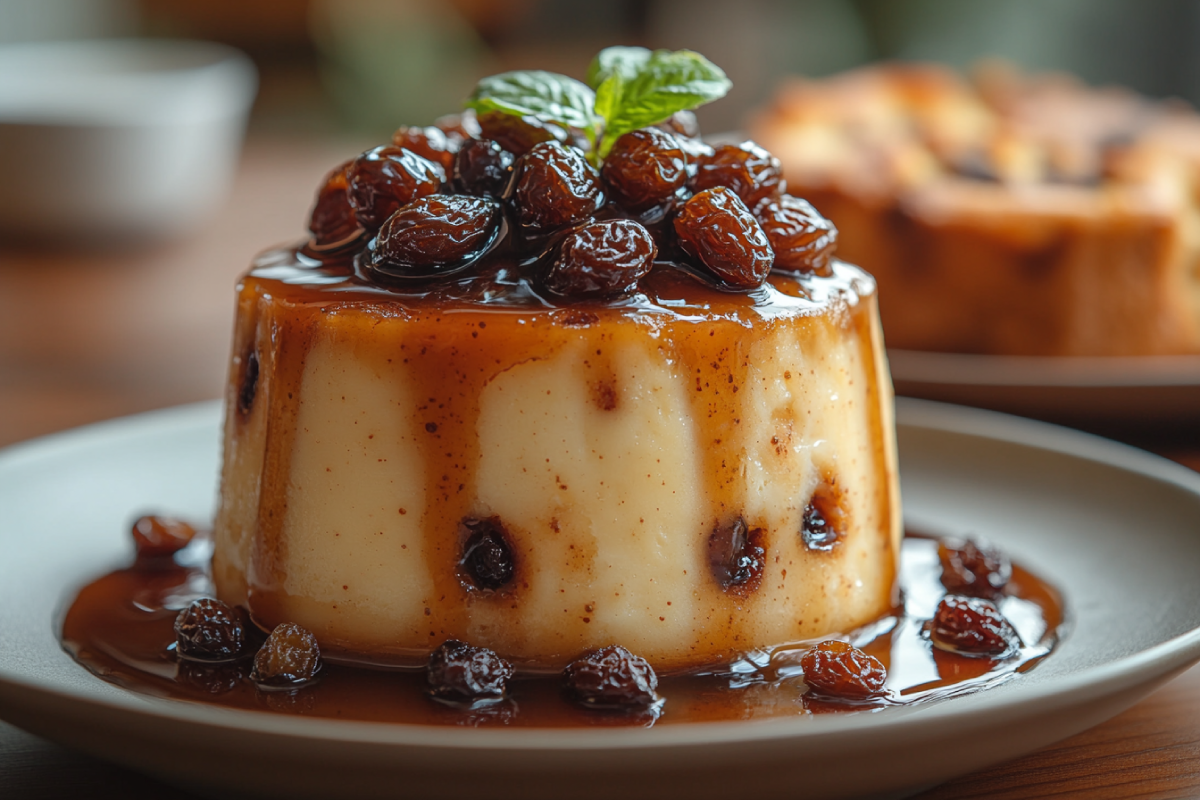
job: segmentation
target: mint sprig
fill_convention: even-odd
[[[567,76],[541,71],[510,72],[482,79],[465,104],[478,112],[496,111],[521,116],[531,116],[584,131],[590,144],[589,158],[596,164],[605,157],[617,139],[626,133],[667,120],[676,112],[695,108],[725,95],[732,85],[722,70],[694,51],[653,51],[637,47],[611,47],[600,52],[588,69],[588,86]]]

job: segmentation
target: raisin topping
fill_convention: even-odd
[[[660,129],[679,136],[694,139],[700,137],[700,130],[698,120],[694,112],[687,110],[682,110],[674,113],[671,117],[655,126]]]
[[[723,186],[736,193],[749,208],[753,208],[763,200],[786,190],[781,162],[765,149],[750,140],[737,145],[724,145],[716,147],[712,155],[701,159],[691,185],[696,192]]]
[[[259,375],[259,360],[255,349],[251,348],[244,360],[241,383],[238,393],[237,407],[239,412],[243,417],[248,416],[252,409],[256,394]]]
[[[881,662],[860,649],[842,641],[831,640],[820,643],[802,656],[801,661],[805,681],[814,693],[840,699],[862,700],[886,694],[887,670]]]
[[[721,187],[700,192],[685,203],[674,221],[674,227],[683,250],[699,261],[726,284],[741,289],[754,289],[765,281],[774,260],[774,252],[759,223],[736,194],[729,189]]]
[[[457,153],[462,143],[462,137],[448,134],[438,127],[400,126],[391,137],[393,145],[407,149],[426,159],[439,165],[447,176],[451,173]]]
[[[434,125],[450,137],[465,140],[482,137],[482,131],[474,111],[467,108],[464,112],[445,115],[435,120]]]
[[[785,194],[777,198],[769,198],[759,203],[754,212],[775,253],[774,268],[802,273],[813,273],[828,277],[831,273],[829,263],[836,249],[838,232],[834,225],[805,200]]]
[[[933,618],[926,626],[932,643],[940,649],[968,656],[999,658],[1012,653],[1021,646],[1020,638],[1011,625],[990,600],[948,594],[939,604]]]
[[[195,535],[196,531],[191,525],[173,518],[162,516],[147,515],[138,519],[131,528],[138,560],[147,559],[160,559],[169,557],[188,545]]]
[[[737,587],[743,592],[755,590],[760,582],[763,567],[764,549],[761,545],[763,531],[760,527],[749,531],[743,518],[738,518],[731,524],[717,526],[710,535],[708,545],[709,563],[713,574],[721,588],[727,591]]]
[[[657,691],[658,678],[648,662],[618,645],[611,645],[587,654],[568,665],[563,672],[565,689],[570,698],[584,707],[600,709],[616,709],[648,706],[659,702]]]
[[[677,193],[687,182],[687,158],[677,139],[669,133],[653,128],[647,128],[626,133],[616,141],[603,164],[601,174],[613,200],[631,212],[643,212],[672,201]]]
[[[427,666],[427,679],[430,695],[436,699],[460,703],[500,700],[504,696],[508,682],[514,674],[513,666],[489,649],[472,646],[454,639],[445,642],[431,653]]]
[[[646,228],[634,221],[618,219],[592,223],[581,227],[570,233],[562,243],[545,281],[547,288],[556,294],[567,297],[606,297],[630,292],[636,289],[638,280],[650,271],[657,252],[655,241]]]
[[[518,157],[522,156],[539,144],[546,142],[567,142],[570,138],[569,132],[558,125],[533,117],[521,117],[497,111],[490,111],[477,115],[477,123],[480,129],[479,138],[494,140],[500,144],[504,149]]]
[[[246,637],[240,614],[234,609],[219,600],[208,598],[202,598],[194,601],[177,615],[174,626],[176,637],[176,653],[178,657],[203,661],[219,661],[235,659],[241,655],[244,648]]]
[[[498,590],[510,582],[514,573],[514,559],[503,524],[497,516],[482,519],[468,518],[462,521],[460,531],[464,538],[463,555],[459,565],[474,588],[487,591]]]
[[[309,229],[317,249],[332,249],[346,244],[358,238],[362,232],[349,196],[349,180],[348,173],[353,161],[347,161],[328,174],[319,191],[313,208],[310,214]]]
[[[519,162],[519,171],[513,195],[516,217],[523,231],[537,235],[583,222],[593,215],[604,203],[599,174],[586,160],[582,152],[573,147],[555,142],[547,142],[534,146]]]
[[[368,151],[353,161],[348,169],[349,197],[359,223],[369,230],[376,230],[397,210],[415,200],[438,192],[445,179],[445,173],[441,166],[405,148],[385,144]]]
[[[504,192],[510,180],[515,157],[496,142],[488,140],[473,140],[464,144],[457,154],[453,167],[454,184],[457,189],[467,194],[500,197]]]
[[[1006,555],[997,549],[979,545],[970,540],[951,540],[939,541],[938,554],[942,569],[941,582],[950,593],[995,600],[1003,596],[1012,573],[1011,563]]]
[[[487,252],[498,240],[501,229],[501,205],[493,198],[436,194],[421,198],[401,208],[387,220],[374,240],[368,245],[370,267],[378,272],[392,277],[421,278],[450,274],[467,266]]]
[[[294,689],[309,683],[316,679],[323,665],[317,640],[309,631],[293,623],[282,623],[273,629],[255,656],[250,678],[262,688]]]

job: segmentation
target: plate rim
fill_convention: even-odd
[[[198,702],[154,697],[124,690],[98,697],[94,691],[16,675],[0,661],[0,701],[17,693],[33,694],[94,712],[152,718],[163,723],[271,737],[275,740],[323,741],[399,749],[513,752],[537,750],[565,752],[584,750],[612,754],[635,749],[818,739],[833,741],[874,731],[887,735],[899,726],[918,731],[951,723],[960,724],[992,712],[1018,713],[1023,709],[1105,693],[1153,672],[1159,682],[1200,658],[1199,626],[1165,641],[1052,680],[1025,686],[1009,684],[1003,693],[984,692],[931,704],[887,709],[886,716],[868,713],[742,721],[699,722],[650,728],[576,728],[484,729],[426,726],[416,724],[304,718],[205,705]],[[925,429],[1011,443],[1095,462],[1174,485],[1200,497],[1200,473],[1148,452],[1087,433],[1010,415],[924,400],[897,398],[897,428]],[[117,418],[12,445],[0,451],[0,470],[55,456],[72,449],[140,435],[152,436],[156,430],[211,426],[215,444],[221,419],[221,401],[212,400]]]

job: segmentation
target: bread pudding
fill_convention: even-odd
[[[673,107],[656,119],[589,129],[560,107],[588,87],[555,83],[557,118],[540,106],[523,114],[506,89],[550,79],[532,72],[481,83],[467,112],[429,128],[401,128],[392,141],[335,168],[318,192],[307,243],[261,254],[240,284],[226,406],[222,478],[212,571],[219,599],[246,608],[262,628],[293,622],[312,632],[328,658],[396,666],[424,664],[446,640],[486,647],[525,671],[560,669],[586,651],[620,644],[663,671],[692,670],[729,661],[752,649],[855,629],[894,605],[900,518],[891,392],[871,275],[831,256],[837,231],[787,188],[775,158],[752,142],[715,149],[695,136],[694,120]]]
[[[842,231],[840,254],[870,270],[880,284],[882,318],[891,347],[965,353],[1071,356],[1154,355],[1200,352],[1200,284],[1196,277],[1200,224],[1195,198],[1200,180],[1200,117],[1180,104],[1152,101],[1120,89],[1092,89],[1062,75],[1025,76],[998,64],[983,67],[970,82],[939,66],[893,64],[869,67],[822,80],[795,80],[781,89],[770,108],[750,127],[756,138],[780,157],[792,190],[806,197]]]

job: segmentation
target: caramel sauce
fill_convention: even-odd
[[[1001,684],[1036,666],[1057,644],[1064,621],[1063,601],[1055,588],[1016,563],[1006,594],[997,605],[1018,632],[1024,645],[1012,656],[999,660],[965,656],[933,648],[922,630],[943,595],[936,539],[909,534],[902,547],[902,604],[887,616],[843,637],[880,660],[888,668],[887,695],[863,703],[808,697],[799,663],[811,642],[788,644],[747,653],[740,659],[713,670],[665,677],[660,680],[661,708],[639,713],[601,712],[576,707],[563,698],[557,677],[520,675],[510,684],[508,698],[498,704],[469,708],[445,705],[426,697],[424,672],[411,670],[378,670],[328,662],[318,683],[292,692],[259,690],[249,679],[250,658],[227,664],[204,664],[176,659],[173,626],[177,612],[196,598],[213,595],[207,569],[212,542],[200,538],[174,558],[117,570],[84,587],[69,607],[62,625],[62,645],[78,662],[100,678],[136,693],[221,706],[324,718],[423,725],[545,727],[672,724],[707,721],[757,720],[849,711],[872,712],[891,706],[930,702]]]

